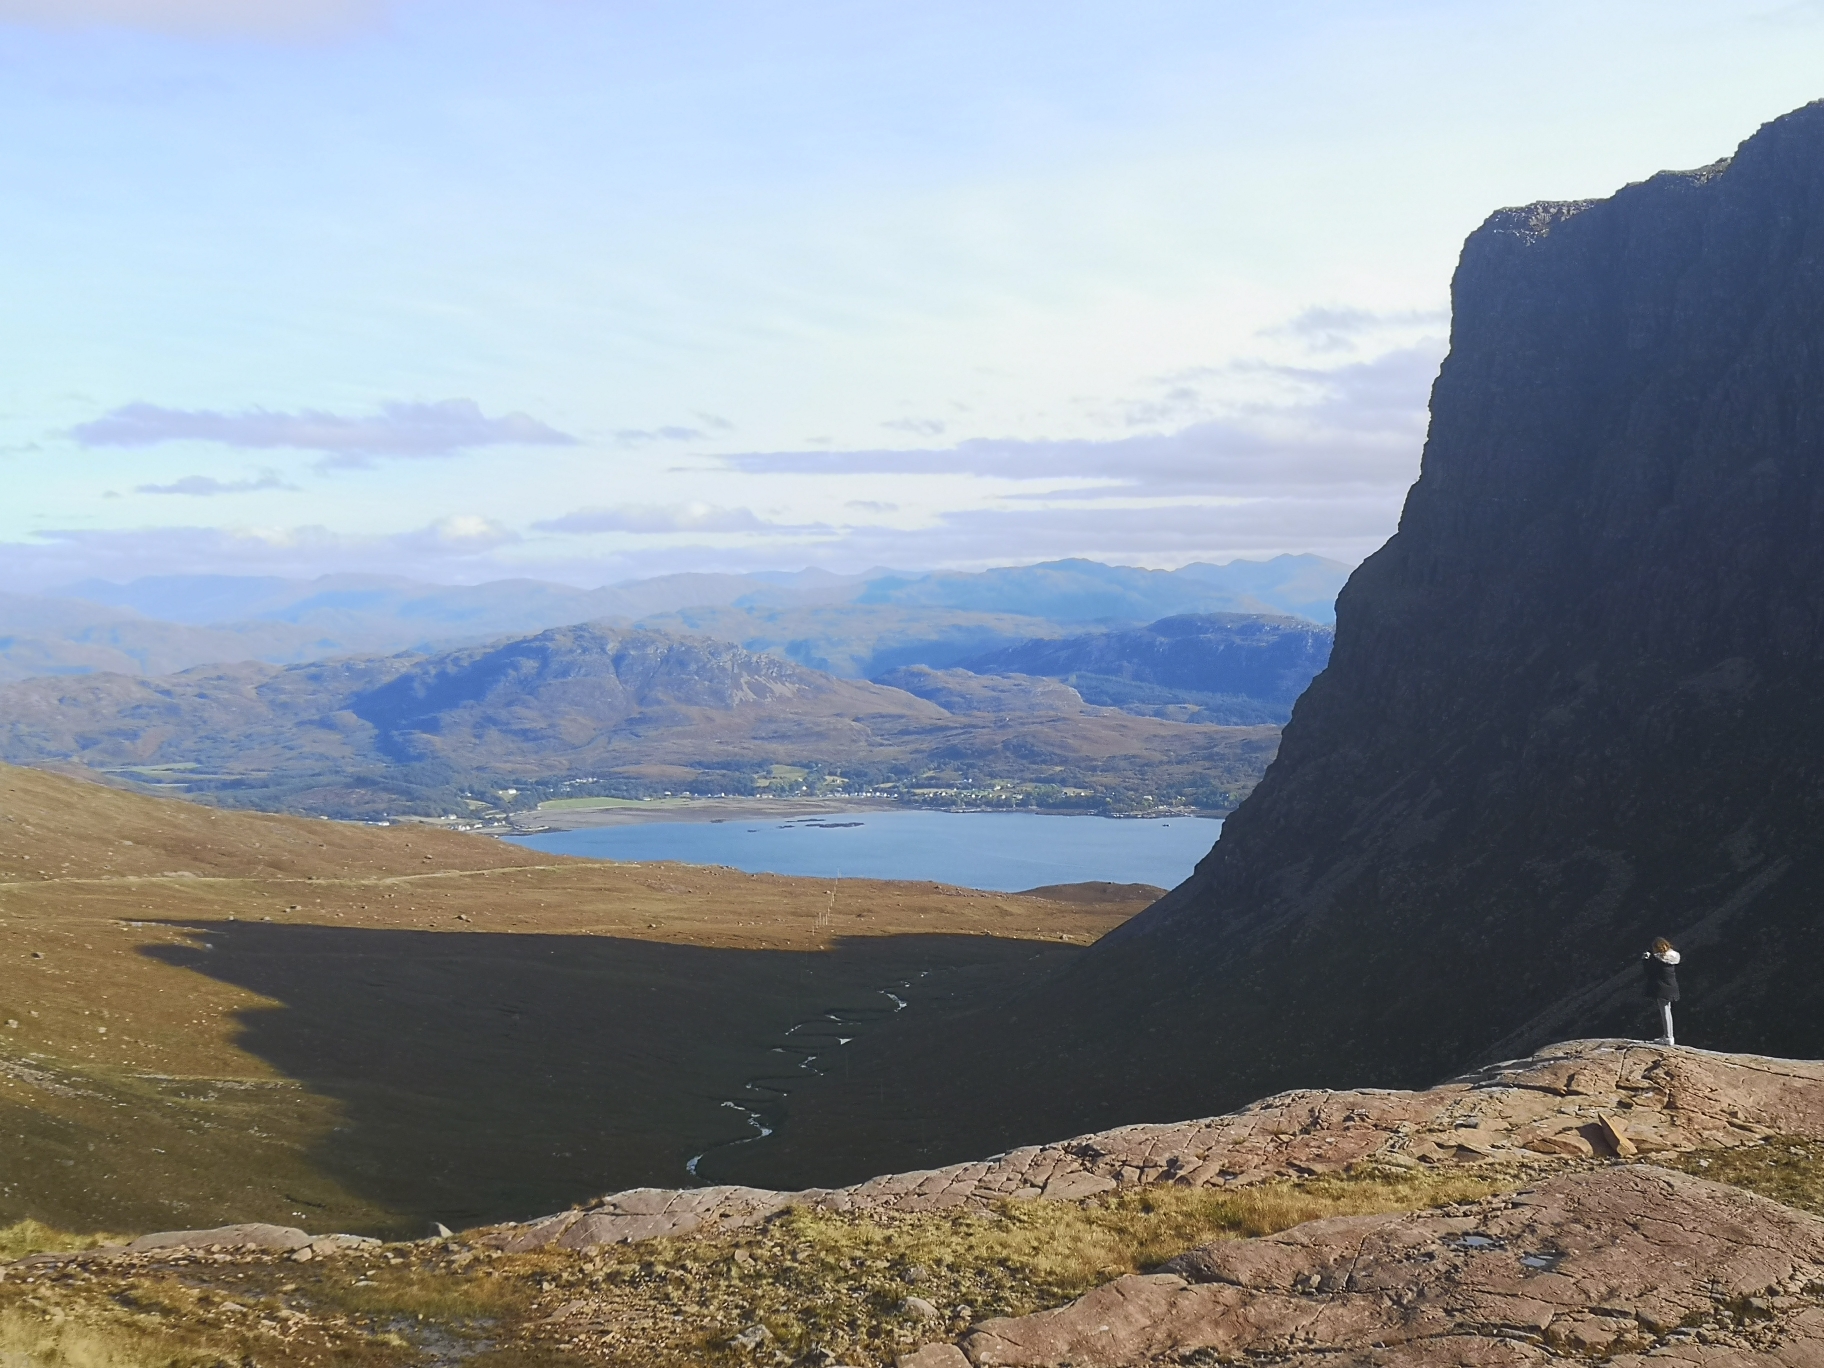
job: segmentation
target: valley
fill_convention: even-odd
[[[907,1015],[940,1015],[1071,955],[1146,904],[1156,889],[999,896],[929,884],[793,879],[677,865],[617,865],[540,856],[478,836],[224,812],[121,792],[29,769],[0,767],[0,1134],[16,1136],[0,1188],[0,1223],[28,1218],[71,1229],[142,1229],[240,1220],[303,1221],[366,1233],[419,1234],[432,1219],[465,1226],[576,1199],[608,1187],[683,1182],[692,1155],[753,1132],[729,1100],[776,1106],[793,1088],[807,1053],[841,1058],[823,1025],[833,1012],[863,1037],[903,999]]]
[[[1824,1361],[1824,941],[1824,406],[1824,270],[1824,101],[1768,123],[1726,160],[1589,198],[1498,210],[1464,244],[1422,463],[1395,534],[1337,589],[1335,563],[1304,556],[1157,571],[1077,559],[976,571],[661,576],[609,586],[177,575],[0,602],[29,632],[0,646],[13,678],[0,692],[0,1360],[3,1365],[661,1368],[1457,1368],[1806,1368]],[[582,860],[540,849],[691,812],[709,829],[761,813],[839,842],[880,815],[963,858],[956,820],[992,822],[1030,886],[760,874],[712,862]],[[1090,877],[1055,850],[1144,825],[1063,813],[1224,815],[1221,837],[1170,890],[1121,869]],[[754,512],[580,509],[532,528],[747,526]],[[741,456],[802,473],[839,452]],[[495,423],[576,441],[519,413]],[[509,536],[480,517],[441,531]]]

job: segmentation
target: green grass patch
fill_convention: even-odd
[[[663,805],[675,805],[682,800],[672,799],[645,800],[608,797],[580,797],[544,800],[538,804],[538,811],[569,811],[602,810],[635,807],[649,807]]]
[[[115,1237],[99,1234],[76,1234],[27,1218],[0,1228],[0,1261],[10,1261],[40,1252],[70,1252],[90,1249],[100,1244],[112,1242]]]
[[[1800,1136],[1771,1136],[1758,1144],[1685,1153],[1657,1161],[1702,1178],[1743,1188],[1780,1203],[1813,1214],[1824,1215],[1824,1142]]]

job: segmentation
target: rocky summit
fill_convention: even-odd
[[[1500,210],[1468,238],[1454,279],[1451,348],[1432,392],[1430,436],[1396,536],[1359,568],[1339,597],[1334,655],[1297,703],[1276,760],[1190,879],[1053,983],[942,1039],[906,1041],[891,1066],[918,1080],[930,1125],[906,1157],[945,1158],[944,1136],[967,1148],[1234,1103],[1294,1084],[1412,1086],[1572,1035],[1652,1034],[1637,961],[1656,935],[1682,948],[1680,1039],[1710,1047],[1815,1057],[1824,1044],[1824,493],[1824,103],[1767,124],[1725,163],[1652,177],[1604,199]],[[805,1127],[844,1100],[797,1098]],[[1003,1125],[978,1123],[991,1096]]]

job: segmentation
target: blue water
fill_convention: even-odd
[[[1214,843],[1222,822],[1197,818],[1133,819],[1000,813],[913,811],[839,813],[782,821],[776,818],[708,822],[644,823],[527,835],[509,839],[540,852],[622,861],[672,861],[730,866],[745,871],[807,876],[923,880],[996,891],[1014,891],[1043,885],[1099,880],[1171,887],[1183,880]]]

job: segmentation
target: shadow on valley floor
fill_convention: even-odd
[[[717,949],[595,936],[494,935],[235,923],[196,923],[198,943],[145,952],[275,1000],[282,1006],[244,1012],[239,1046],[342,1107],[343,1124],[315,1142],[311,1161],[326,1176],[398,1215],[392,1234],[418,1235],[432,1219],[455,1227],[541,1214],[600,1193],[642,1185],[688,1186],[690,1158],[756,1135],[758,1124],[776,1123],[785,1095],[812,1070],[841,1075],[850,1056],[843,1041],[892,1032],[889,1023],[947,1017],[1081,954],[1078,948],[979,936],[862,937],[820,952]],[[867,1157],[844,1154],[845,1176]],[[888,1106],[894,1090],[883,1080],[878,1097]]]

